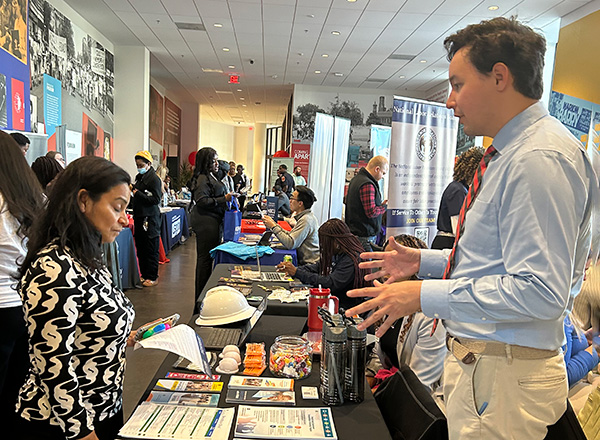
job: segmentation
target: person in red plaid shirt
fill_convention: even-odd
[[[352,233],[358,237],[361,243],[367,252],[371,252],[373,249],[372,244],[380,230],[383,215],[386,211],[387,207],[387,200],[382,201],[382,197],[378,183],[387,173],[389,168],[388,160],[382,156],[375,156],[368,163],[366,167],[360,169],[351,181],[349,185],[346,200],[345,221]]]

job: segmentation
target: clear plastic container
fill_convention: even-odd
[[[283,335],[276,338],[274,344],[270,347],[269,368],[273,376],[297,379],[302,379],[309,376],[312,369],[312,352],[310,343],[307,339],[299,336],[295,336]]]

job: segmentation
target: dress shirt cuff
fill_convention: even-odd
[[[424,280],[421,285],[421,308],[423,313],[430,318],[450,319],[450,311],[449,296],[450,280]]]
[[[436,278],[442,278],[447,263],[450,250],[443,250],[421,249],[420,252],[420,268],[418,272],[418,277],[423,279]]]

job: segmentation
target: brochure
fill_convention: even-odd
[[[218,406],[220,395],[218,394],[202,393],[189,393],[162,391],[152,391],[146,401],[158,404],[180,405],[187,406],[205,406],[214,407]]]
[[[337,439],[336,433],[330,408],[292,408],[247,406],[241,405],[238,409],[238,414],[234,432],[235,437],[270,439],[292,439],[315,440],[326,440]]]
[[[254,390],[230,390],[227,392],[226,401],[228,403],[263,404],[295,406],[295,392],[291,391]]]
[[[197,381],[176,380],[170,379],[159,379],[155,385],[154,389],[175,391],[196,392],[215,392],[220,393],[223,388],[223,382]]]
[[[130,438],[185,440],[228,440],[235,411],[233,407],[228,409],[187,406],[164,405],[147,402],[142,402],[118,434],[123,437]]]
[[[265,389],[275,391],[293,391],[294,387],[294,379],[270,378],[257,378],[241,376],[231,376],[228,386],[229,389],[256,390]]]
[[[172,372],[167,372],[164,378],[178,379],[191,380],[220,381],[221,375],[213,375],[211,376],[203,374],[188,373]]]

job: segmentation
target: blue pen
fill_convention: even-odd
[[[483,402],[483,403],[479,409],[478,411],[478,415],[482,415],[486,408],[487,408],[488,404],[488,402]]]

